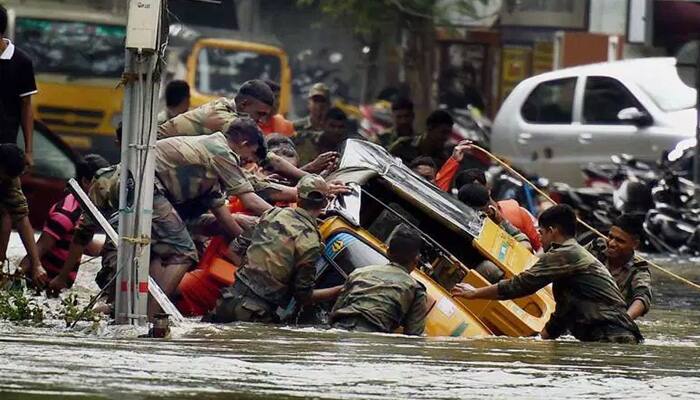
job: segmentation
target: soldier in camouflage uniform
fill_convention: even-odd
[[[378,137],[378,144],[388,149],[390,145],[394,143],[400,138],[407,138],[403,140],[409,141],[416,137],[420,136],[414,130],[413,126],[415,117],[414,110],[414,104],[409,98],[400,98],[391,103],[392,120],[393,124],[392,128],[380,133]]]
[[[20,175],[25,171],[25,152],[15,144],[3,143],[0,147],[0,258],[0,267],[4,267],[12,226],[15,226],[25,247],[29,261],[31,276],[34,284],[39,288],[49,282],[47,274],[41,263],[34,237],[34,232],[28,217],[29,211],[27,200],[21,188]]]
[[[240,168],[241,158],[255,162],[259,156],[264,157],[265,148],[261,133],[255,122],[247,118],[239,118],[232,122],[226,135],[219,133],[206,136],[186,137],[175,137],[158,141],[155,150],[156,165],[151,240],[151,250],[155,256],[151,266],[151,274],[168,296],[174,292],[182,276],[198,259],[196,248],[185,224],[186,220],[199,217],[207,209],[211,211],[225,233],[231,236],[238,236],[243,230],[225,205],[223,190],[236,194],[249,211],[260,214],[271,207],[253,193],[253,189]],[[90,198],[105,215],[118,206],[119,180],[118,171],[115,167],[112,171],[101,171],[91,190]],[[103,259],[103,276],[110,276],[115,270],[115,246],[106,244]],[[79,226],[73,241],[79,244],[84,237]]]
[[[404,335],[420,335],[424,332],[427,310],[426,289],[409,274],[419,262],[422,243],[420,236],[403,226],[399,226],[390,239],[388,255],[391,262],[386,265],[372,265],[358,268],[350,274],[338,299],[330,315],[330,321],[333,327],[353,331],[393,333],[402,325]]]
[[[443,110],[436,110],[431,113],[426,120],[426,133],[419,136],[401,136],[387,148],[388,152],[394,156],[401,158],[405,165],[410,164],[416,157],[423,156],[427,156],[433,158],[437,165],[443,165],[451,155],[451,151],[449,149],[448,140],[452,132],[453,120],[449,113]]]
[[[471,299],[514,299],[532,294],[551,283],[556,304],[555,310],[541,333],[542,339],[554,339],[569,331],[573,336],[582,341],[637,343],[643,339],[636,324],[626,312],[627,307],[613,278],[605,267],[594,257],[576,242],[574,238],[576,229],[576,219],[574,211],[567,205],[557,205],[545,211],[539,218],[541,236],[544,247],[547,251],[534,266],[512,278],[486,287],[476,289],[465,283],[458,284],[452,291],[453,295]]]
[[[336,297],[342,286],[326,289],[314,290],[316,270],[314,265],[321,254],[321,237],[316,220],[326,205],[329,191],[327,183],[319,175],[307,175],[300,180],[297,186],[299,200],[296,208],[275,208],[265,213],[253,231],[243,264],[237,271],[235,283],[224,291],[214,313],[205,318],[213,322],[225,323],[235,321],[262,322],[278,322],[277,307],[286,308],[292,298],[299,304],[331,300]]]
[[[150,273],[168,296],[174,293],[182,277],[198,259],[196,248],[186,225],[186,220],[197,219],[209,209],[222,229],[229,237],[236,237],[244,231],[226,206],[224,192],[237,196],[246,209],[254,214],[260,214],[272,207],[255,194],[252,186],[241,168],[242,162],[256,162],[267,155],[262,133],[254,121],[248,118],[238,118],[232,121],[226,134],[219,132],[209,135],[189,137],[183,136],[159,140],[156,145],[156,160],[152,234],[154,241],[151,247],[153,252],[161,256],[162,265],[152,264]]]
[[[274,94],[268,85],[263,80],[252,80],[244,83],[240,88],[235,99],[219,98],[173,118],[160,125],[158,132],[158,139],[162,139],[175,136],[190,136],[207,135],[217,132],[226,132],[232,121],[244,114],[257,122],[269,117],[274,103]]]
[[[359,135],[350,133],[347,125],[347,115],[341,110],[335,107],[328,110],[324,119],[323,127],[323,131],[320,132],[309,130],[298,132],[293,139],[299,159],[300,165],[305,165],[313,161],[322,154],[331,152],[334,153],[340,152],[346,140],[350,138],[361,138]]]
[[[309,115],[306,117],[293,122],[293,127],[298,135],[302,134],[306,137],[318,135],[323,131],[323,127],[325,116],[330,106],[330,92],[327,86],[322,83],[316,83],[311,88],[307,96],[308,102]]]
[[[626,214],[618,218],[613,224],[606,240],[602,238],[598,238],[586,246],[587,250],[606,266],[616,282],[627,305],[627,313],[633,320],[647,313],[651,306],[652,299],[651,276],[647,262],[635,259],[635,251],[638,247],[643,234],[642,221],[640,217]]]
[[[160,140],[176,136],[191,136],[210,135],[216,132],[227,132],[232,122],[242,117],[250,116],[257,122],[269,117],[274,105],[274,94],[268,85],[262,80],[253,80],[244,82],[234,100],[223,98],[219,98],[167,121],[159,127],[158,138]],[[269,201],[295,201],[295,193],[289,188],[282,185],[277,185],[244,170],[247,179],[253,185],[254,191]],[[277,172],[285,176],[290,175],[301,175],[305,173],[272,155],[268,163],[275,167]],[[328,164],[332,157],[320,158],[316,164],[321,165],[319,172]],[[230,196],[236,193],[225,193]]]

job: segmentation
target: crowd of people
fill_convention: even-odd
[[[425,289],[409,274],[420,262],[422,236],[403,225],[394,230],[388,244],[389,264],[364,267],[351,273],[344,285],[323,289],[315,289],[315,261],[321,256],[322,242],[317,221],[331,198],[351,191],[343,183],[325,179],[337,166],[345,141],[362,136],[350,130],[346,113],[332,105],[328,88],[322,83],[314,84],[308,94],[309,116],[293,122],[278,113],[280,88],[275,81],[252,80],[242,84],[234,98],[221,98],[190,110],[189,86],[183,81],[171,81],[165,90],[166,109],[159,115],[158,139],[155,148],[150,274],[168,297],[176,298],[181,278],[195,266],[201,255],[200,237],[224,236],[230,244],[225,255],[238,267],[234,284],[223,291],[220,301],[204,319],[214,322],[246,321],[268,323],[278,322],[277,308],[285,308],[292,299],[301,304],[336,300],[329,321],[336,328],[373,332],[392,332],[401,326],[406,334],[423,334],[427,309]],[[392,104],[393,128],[377,137],[374,141],[432,184],[484,214],[540,258],[533,267],[510,279],[504,279],[503,272],[488,260],[473,268],[494,285],[478,289],[458,283],[452,294],[470,299],[507,299],[521,297],[552,284],[557,307],[541,336],[554,339],[567,331],[583,341],[639,342],[642,338],[634,319],[648,312],[652,301],[649,269],[634,257],[642,229],[634,219],[623,215],[615,224],[608,239],[593,242],[586,250],[575,241],[576,217],[568,206],[555,206],[540,214],[539,221],[513,200],[494,201],[483,170],[461,168],[472,147],[468,141],[449,146],[454,121],[446,110],[434,110],[425,121],[425,133],[417,133],[413,105],[409,98],[396,98]],[[106,304],[114,302],[113,276],[117,272],[115,243],[94,240],[98,226],[69,193],[53,207],[39,239],[35,242],[19,178],[31,161],[31,109],[26,106],[37,87],[26,77],[11,86],[2,86],[2,141],[0,148],[0,209],[3,218],[0,233],[0,258],[4,261],[11,228],[16,228],[28,253],[19,265],[35,286],[54,294],[72,286],[82,255],[102,255],[102,268],[95,279],[102,288],[108,287]],[[120,165],[110,165],[98,155],[87,155],[78,165],[76,178],[99,211],[116,225],[119,206]],[[23,69],[7,66],[12,62],[25,63],[23,53],[0,36],[0,70],[5,81],[5,71],[21,74]],[[20,124],[25,135],[26,153],[15,144]],[[245,213],[231,213],[228,203],[237,201]],[[150,301],[149,316],[159,310],[156,301]],[[119,127],[116,141],[122,141]]]

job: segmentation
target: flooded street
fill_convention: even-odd
[[[395,335],[372,335],[306,328],[301,329],[247,324],[213,326],[192,321],[185,326],[174,328],[170,340],[138,339],[133,328],[102,325],[95,331],[90,330],[87,323],[81,323],[73,330],[65,329],[63,321],[48,321],[40,328],[0,322],[0,399],[91,397],[95,398],[201,398],[274,399],[295,398],[350,399],[395,398],[426,399],[518,398],[637,399],[700,399],[700,294],[655,272],[655,309],[639,323],[647,341],[642,345],[581,344],[572,339],[553,342],[531,339],[489,338],[468,340],[445,338],[411,338]],[[672,260],[662,260],[676,272],[700,282],[700,271],[695,263],[689,262],[680,265]],[[77,283],[81,298],[86,298],[95,291],[86,272]],[[94,260],[86,270],[97,268]]]

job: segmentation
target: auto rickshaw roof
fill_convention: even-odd
[[[329,179],[337,179],[347,183],[355,183],[361,186],[376,177],[384,181],[402,198],[420,208],[429,215],[447,226],[452,230],[463,232],[472,237],[477,237],[481,231],[483,224],[483,220],[475,210],[462,203],[416,174],[399,160],[390,155],[384,148],[364,140],[348,139],[341,160],[339,168]],[[341,207],[337,201],[333,206],[337,208]]]

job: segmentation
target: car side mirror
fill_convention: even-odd
[[[652,124],[653,120],[649,114],[644,111],[640,111],[637,107],[629,107],[619,111],[617,117],[619,121],[630,123],[636,126],[647,126]]]

